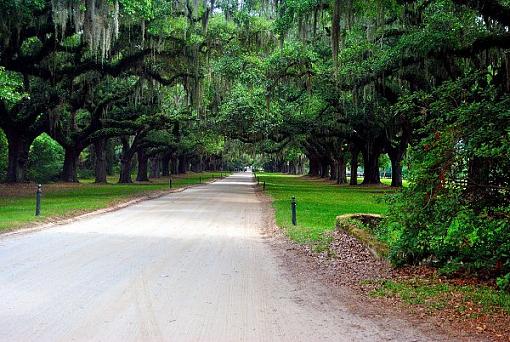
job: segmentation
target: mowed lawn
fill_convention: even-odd
[[[103,208],[135,198],[145,196],[160,191],[169,190],[169,181],[168,177],[153,179],[149,182],[126,184],[115,184],[117,177],[109,177],[109,184],[93,184],[93,180],[87,179],[80,180],[79,184],[67,184],[59,183],[43,185],[43,189],[41,205],[41,216],[35,217],[35,194],[36,184],[0,185],[0,231],[12,230],[34,222],[43,222],[53,218],[64,217],[69,217]],[[172,177],[172,188],[179,188],[220,177],[220,172],[206,172],[202,173],[190,173],[182,176]]]
[[[289,175],[265,173],[260,173],[256,175],[260,182],[266,181],[266,192],[272,197],[275,210],[276,222],[278,226],[283,228],[291,238],[299,242],[306,242],[318,240],[323,232],[334,229],[336,216],[351,213],[364,213],[385,214],[388,205],[384,203],[384,195],[396,191],[386,186],[358,186],[338,185],[319,179]],[[292,226],[290,203],[292,195],[296,197],[297,205],[297,226]]]

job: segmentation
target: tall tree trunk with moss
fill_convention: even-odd
[[[346,165],[345,158],[344,154],[341,154],[337,159],[336,163],[337,167],[337,174],[336,178],[337,184],[343,184],[347,183],[346,170]]]
[[[114,164],[116,160],[115,155],[115,143],[111,140],[113,139],[108,139],[106,145],[105,149],[106,167],[106,171],[108,176],[112,176],[114,173]]]
[[[151,178],[160,178],[160,158],[156,156],[151,158],[151,162],[150,175]]]
[[[309,176],[313,177],[317,177],[320,176],[320,166],[319,159],[313,156],[312,156],[310,157],[309,158]]]
[[[129,184],[133,182],[131,176],[131,168],[132,156],[122,156],[120,159],[120,172],[119,179],[118,183],[123,184]]]
[[[138,165],[136,181],[142,182],[145,181],[149,181],[148,176],[148,157],[145,152],[144,149],[140,148],[137,152]]]
[[[8,143],[8,163],[6,177],[6,182],[11,183],[26,182],[28,181],[27,174],[27,167],[30,147],[35,137],[24,135],[23,132],[13,132],[8,130],[4,130]]]
[[[170,176],[170,166],[171,154],[169,153],[167,153],[163,155],[161,159],[161,174],[163,177],[167,177]]]
[[[330,163],[328,159],[323,158],[323,159],[320,160],[320,177],[323,178],[327,178],[329,175],[329,171]]]
[[[388,154],[391,160],[392,178],[391,186],[394,187],[402,187],[402,162],[404,153],[405,152],[399,149],[395,148],[388,151]]]
[[[118,183],[123,184],[128,184],[132,183],[131,172],[132,164],[132,160],[134,156],[134,149],[129,145],[129,141],[128,137],[121,137],[122,151],[120,159],[120,172],[119,179]]]
[[[330,175],[329,179],[332,180],[337,180],[338,164],[336,160],[332,160],[329,167],[330,169]]]
[[[177,175],[179,172],[179,160],[177,156],[178,155],[173,155],[171,158],[170,166],[171,170],[171,174],[173,175]]]
[[[351,164],[350,162],[351,170],[350,185],[357,185],[357,181],[358,163],[358,159],[360,151],[358,147],[353,144],[352,144],[350,148],[351,158]]]
[[[107,140],[103,138],[94,141],[95,161],[95,183],[107,183],[107,165],[106,150]]]
[[[375,185],[380,184],[379,163],[379,157],[381,153],[381,147],[376,143],[371,141],[367,141],[362,149],[363,162],[364,170],[364,178],[362,184],[367,185]]]
[[[78,147],[74,145],[64,146],[64,161],[61,178],[62,182],[67,182],[74,183],[78,182],[78,174],[77,176],[78,168],[79,158],[82,148]]]
[[[188,170],[188,163],[187,159],[185,155],[180,155],[178,158],[178,173],[181,174],[185,174]]]

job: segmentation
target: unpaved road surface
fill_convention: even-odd
[[[419,332],[406,321],[394,318],[368,317],[353,313],[346,298],[331,296],[327,290],[312,280],[305,283],[298,281],[280,265],[278,258],[261,233],[264,211],[254,192],[251,173],[239,173],[220,181],[133,205],[117,211],[78,220],[72,223],[40,231],[10,235],[0,238],[0,341],[135,341],[305,341],[328,340],[333,341],[430,340],[443,338]]]

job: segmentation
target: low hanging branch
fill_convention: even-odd
[[[188,78],[193,78],[194,76],[193,74],[189,73],[179,73],[175,75],[170,78],[164,78],[163,76],[156,72],[150,70],[146,70],[144,71],[144,75],[148,78],[156,81],[162,85],[167,86],[171,86],[173,85],[180,79],[186,80]]]
[[[285,137],[283,141],[277,143],[276,146],[269,148],[263,147],[263,152],[266,153],[270,154],[277,153],[283,150],[291,141],[290,137]]]

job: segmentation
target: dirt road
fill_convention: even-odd
[[[414,329],[406,321],[387,318],[361,317],[350,310],[348,301],[333,295],[313,280],[305,283],[297,281],[286,271],[261,233],[263,207],[254,193],[251,173],[240,173],[223,180],[134,205],[114,212],[79,220],[73,223],[39,231],[0,237],[0,341],[68,341],[72,340],[123,341],[137,340],[142,341],[305,341],[328,340],[334,341],[429,340],[434,339]]]

